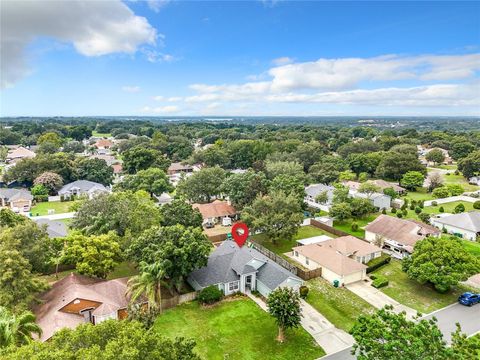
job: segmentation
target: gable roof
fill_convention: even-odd
[[[109,147],[113,146],[113,142],[107,139],[100,139],[94,144],[96,148],[101,147]]]
[[[453,226],[459,228],[474,232],[480,232],[480,212],[476,211],[470,211],[465,213],[455,214],[436,219],[435,220],[436,223]]]
[[[400,244],[411,246],[414,246],[416,242],[423,239],[428,235],[435,235],[441,233],[438,229],[432,226],[413,220],[407,220],[382,214],[366,226],[365,230],[379,235],[388,239],[394,240]]]
[[[193,166],[186,164],[185,165],[180,162],[174,162],[168,167],[167,172],[182,171],[186,171],[193,170]]]
[[[387,181],[380,179],[376,179],[378,180],[374,180],[370,181],[373,183],[377,186],[382,190],[386,189],[387,188],[393,188],[394,191],[398,192],[402,192],[406,191],[406,189],[396,184],[387,182]]]
[[[34,217],[34,220],[37,224],[41,226],[46,225],[46,230],[50,238],[65,237],[67,236],[68,232],[67,226],[63,223],[65,222],[46,219],[35,219]]]
[[[36,156],[36,154],[32,151],[24,147],[21,146],[17,148],[9,151],[8,151],[6,159],[9,160],[23,158],[32,158]]]
[[[213,251],[208,260],[207,266],[196,270],[190,274],[189,279],[194,281],[203,287],[221,283],[226,283],[238,280],[240,275],[248,273],[257,272],[257,279],[272,290],[287,280],[302,281],[298,277],[254,249],[246,246],[240,247],[233,241],[226,240],[218,247]]]
[[[0,198],[4,198],[7,202],[10,202],[18,200],[27,200],[31,201],[33,200],[33,196],[31,195],[30,191],[24,189],[6,188],[0,188]]]
[[[305,189],[307,196],[310,196],[314,198],[323,192],[326,191],[330,202],[333,198],[333,192],[335,188],[332,186],[327,185],[323,184],[314,184],[307,186]]]
[[[84,322],[83,316],[59,311],[68,304],[77,299],[84,299],[100,303],[102,304],[93,311],[93,315],[105,315],[127,307],[129,299],[126,295],[128,278],[114,279],[109,281],[91,278],[73,273],[59,281],[54,284],[51,289],[40,296],[42,304],[36,307],[35,312],[37,319],[37,323],[41,327],[43,332],[40,340],[44,341],[48,339],[58,330],[64,327],[73,328]]]
[[[211,203],[204,204],[200,204],[196,203],[191,206],[195,209],[198,209],[202,215],[203,219],[217,217],[232,216],[237,214],[236,209],[225,201],[216,200]]]
[[[86,180],[78,180],[71,183],[64,185],[57,193],[62,194],[70,191],[73,189],[78,189],[82,192],[87,192],[95,188],[101,191],[108,191],[106,187],[102,184]]]

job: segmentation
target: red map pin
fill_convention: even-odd
[[[233,225],[231,233],[235,241],[239,247],[242,247],[245,243],[247,239],[249,234],[249,230],[247,225],[245,223],[239,222]]]

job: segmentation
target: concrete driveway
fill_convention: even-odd
[[[366,282],[360,281],[347,285],[346,288],[365,300],[373,306],[379,309],[387,305],[393,306],[394,311],[398,313],[402,311],[406,312],[408,318],[412,318],[417,315],[417,311],[411,308],[401,304],[379,290],[371,286],[371,281]]]
[[[67,213],[63,213],[47,215],[35,216],[26,216],[34,220],[45,219],[49,220],[53,220],[70,219],[74,217],[76,213],[74,212],[69,212]]]

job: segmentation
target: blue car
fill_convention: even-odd
[[[480,294],[476,294],[469,292],[464,292],[458,299],[459,303],[463,305],[470,306],[471,306],[477,303],[480,303]]]

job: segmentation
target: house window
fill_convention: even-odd
[[[306,256],[305,261],[306,265],[309,265],[309,260]]]
[[[239,290],[239,281],[233,281],[235,282],[230,282],[229,285],[229,292],[234,292]]]
[[[296,251],[294,251],[294,256],[297,257],[298,257],[298,252]]]

